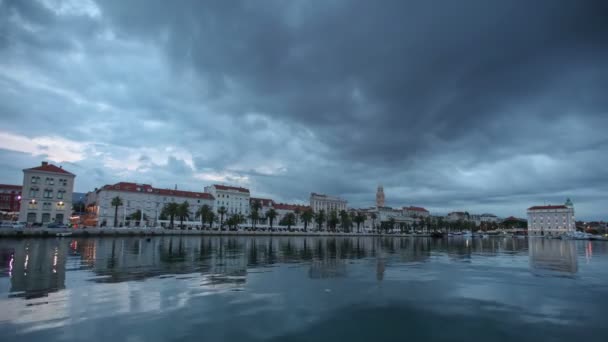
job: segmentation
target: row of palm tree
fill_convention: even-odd
[[[338,212],[332,211],[327,215],[324,210],[314,213],[310,207],[301,212],[298,208],[294,213],[289,213],[278,223],[291,229],[291,226],[296,225],[299,219],[304,225],[304,231],[308,231],[308,225],[314,221],[317,225],[318,230],[323,230],[324,223],[329,230],[335,231],[339,223],[342,231],[349,231],[355,223],[357,228],[357,232],[360,232],[360,225],[365,222],[367,216],[363,213],[358,211],[350,213],[344,210]],[[180,227],[183,226],[183,221],[190,218],[189,203],[185,201],[181,204],[173,202],[168,203],[161,209],[161,217],[168,217],[170,221],[170,228],[173,229],[175,217],[179,218],[180,222]],[[266,219],[272,232],[278,214],[273,208],[269,209],[264,216],[260,214],[261,204],[259,201],[253,201],[251,208],[251,212],[249,216],[254,230],[259,219]],[[215,214],[209,205],[202,205],[195,214],[196,217],[200,218],[203,228],[207,222],[210,228],[217,219]],[[245,222],[246,218],[239,214],[234,214],[225,221],[229,227],[236,227],[240,224]],[[110,202],[115,208],[114,226],[118,225],[118,207],[123,205],[122,199],[117,196]],[[229,213],[223,205],[218,210],[220,228],[224,227],[224,218]],[[374,228],[377,217],[375,213],[371,213],[370,218],[372,219]]]

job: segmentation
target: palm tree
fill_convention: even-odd
[[[324,210],[320,210],[315,216],[315,221],[318,225],[318,228],[321,232],[322,228],[322,225],[325,220],[325,214]]]
[[[222,206],[218,209],[218,213],[220,216],[220,229],[224,228],[223,227],[224,214],[225,216],[227,212],[227,209],[223,206]]]
[[[332,210],[328,216],[327,221],[328,226],[331,227],[332,230],[335,231],[336,227],[339,222],[338,213],[334,210]]]
[[[190,215],[189,210],[189,204],[186,200],[184,202],[178,205],[176,214],[180,219],[180,228],[183,229],[183,220],[189,218]]]
[[[357,212],[353,219],[354,221],[357,225],[357,232],[360,233],[360,225],[366,220],[366,216],[361,212]]]
[[[199,217],[200,217],[201,221],[202,228],[204,228],[205,221],[206,222],[209,218],[209,213],[213,212],[212,211],[210,206],[206,204],[202,206],[201,206],[197,212],[196,211],[196,216]]]
[[[254,200],[251,205],[251,211],[250,216],[252,224],[252,227],[255,229],[256,224],[260,217],[259,212],[262,206],[259,200]]]
[[[170,229],[173,229],[174,225],[174,218],[177,214],[178,212],[179,204],[178,204],[174,202],[170,202],[172,203],[168,203],[163,207],[162,211],[162,215],[171,217],[170,218]]]
[[[377,214],[373,212],[372,212],[370,216],[372,220],[372,231],[375,231],[376,229],[375,221],[377,218]]]
[[[350,225],[351,221],[350,222],[350,217],[349,213],[345,210],[341,210],[340,213],[339,213],[341,226],[344,232],[348,232],[349,230]]]
[[[313,209],[308,208],[304,210],[304,211],[301,215],[301,219],[304,224],[304,231],[307,231],[307,227],[309,223],[313,220],[314,214],[312,210]]]
[[[117,196],[113,198],[111,202],[111,205],[115,207],[114,223],[114,227],[116,227],[118,224],[118,216],[117,218],[118,212],[118,207],[123,205],[122,199],[118,196]]]
[[[296,224],[296,217],[295,213],[289,213],[287,214],[286,214],[283,220],[283,224],[287,226],[288,230],[291,230],[291,226]]]
[[[272,207],[266,214],[266,218],[269,220],[270,230],[271,231],[273,231],[273,223],[277,215],[277,213]]]

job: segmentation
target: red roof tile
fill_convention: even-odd
[[[564,205],[548,205],[546,206],[534,206],[527,209],[530,210],[542,210],[559,209],[567,209],[568,207]]]
[[[215,199],[211,194],[203,192],[194,192],[188,191],[167,189],[163,189],[155,188],[148,184],[141,184],[125,182],[120,182],[113,185],[106,185],[100,188],[106,190],[110,190],[130,192],[139,192],[155,194],[160,195],[182,197],[205,199]]]
[[[301,211],[302,211],[309,208],[309,206],[292,204],[280,203],[275,203],[274,206],[275,209],[282,210],[294,210],[298,209]]]
[[[416,211],[424,212],[428,212],[429,211],[424,208],[420,207],[411,206],[409,207],[404,207],[403,209],[407,210]]]
[[[244,188],[240,187],[228,186],[216,184],[212,185],[218,190],[233,190],[241,192],[249,193],[250,192],[249,189]]]
[[[47,164],[43,163],[42,165],[37,167],[26,169],[23,171],[39,171],[57,173],[72,175],[74,175],[74,174],[52,164]]]

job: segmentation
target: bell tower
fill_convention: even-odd
[[[383,187],[382,185],[379,185],[377,189],[376,198],[376,207],[384,207],[385,205],[385,196],[384,192]]]

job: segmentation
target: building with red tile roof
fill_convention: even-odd
[[[0,184],[0,211],[7,215],[11,213],[18,213],[20,210],[22,187],[21,185]]]
[[[94,222],[90,225],[101,226],[114,226],[116,208],[112,205],[112,201],[115,197],[119,197],[122,203],[118,208],[118,214],[116,219],[118,226],[137,225],[157,226],[163,208],[169,203],[182,203],[186,201],[189,205],[190,217],[192,221],[196,219],[196,213],[204,204],[213,209],[214,205],[214,198],[210,193],[170,189],[156,188],[148,184],[144,184],[128,182],[120,182],[115,184],[106,185],[87,194],[87,211],[92,217],[87,217],[87,222]],[[132,216],[139,212],[140,218]]]
[[[528,217],[528,235],[545,236],[557,236],[573,232],[576,230],[574,207],[570,199],[567,199],[566,203],[562,205],[540,205],[529,207],[527,211]]]
[[[48,224],[53,222],[63,224],[68,224],[72,211],[72,198],[74,185],[75,175],[59,166],[43,161],[41,165],[23,170],[24,177],[22,188],[21,202],[19,214],[19,221],[26,222],[31,224],[36,223]]]

